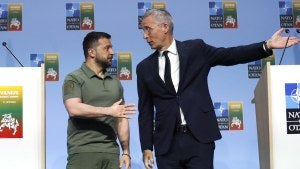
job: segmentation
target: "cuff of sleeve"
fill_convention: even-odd
[[[123,153],[122,156],[126,156],[130,158],[128,159],[131,159],[131,156],[129,154],[125,153]]]
[[[264,41],[263,44],[263,48],[266,53],[270,55],[274,54],[273,53],[273,50],[269,48],[268,49],[267,42],[268,41]]]

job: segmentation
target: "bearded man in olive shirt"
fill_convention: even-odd
[[[129,135],[129,122],[130,114],[135,113],[135,108],[133,104],[124,104],[123,88],[119,80],[107,73],[106,70],[111,65],[114,52],[110,40],[111,36],[104,32],[89,32],[83,40],[83,48],[85,57],[85,61],[80,68],[68,74],[65,78],[63,86],[63,96],[64,104],[69,115],[67,139],[68,157],[67,169],[115,169],[125,165],[126,169],[130,169],[130,164]],[[119,156],[120,150],[117,141],[118,138],[122,149],[122,155],[119,162]]]

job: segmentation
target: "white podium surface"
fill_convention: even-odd
[[[259,143],[260,169],[300,169],[300,113],[299,109],[300,96],[300,65],[271,65],[267,64],[255,90],[255,98],[257,122],[258,138]],[[287,111],[287,99],[296,102],[298,111],[290,112]],[[286,84],[299,84],[295,89],[292,98],[291,97],[290,93],[286,93]],[[292,122],[288,120],[287,115],[297,120]],[[287,132],[292,129],[293,134]]]
[[[45,108],[44,101],[45,103],[44,94],[44,65],[41,67],[4,67],[0,68],[0,87],[14,86],[18,86],[22,88],[22,96],[21,100],[22,104],[22,123],[23,131],[22,138],[0,138],[1,151],[0,162],[0,168],[7,169],[19,169],[23,168],[32,169],[45,169]],[[3,109],[5,109],[0,107],[0,113],[5,113]]]

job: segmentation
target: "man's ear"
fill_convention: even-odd
[[[96,52],[93,48],[89,48],[88,51],[88,55],[91,57],[95,57],[96,56]]]
[[[163,32],[165,33],[170,31],[170,28],[168,24],[164,23],[162,24]]]

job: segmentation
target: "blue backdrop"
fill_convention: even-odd
[[[30,66],[30,53],[59,53],[60,80],[55,82],[46,82],[46,163],[47,169],[64,169],[67,160],[66,139],[66,132],[68,116],[62,101],[61,88],[65,75],[79,67],[84,60],[82,49],[82,40],[88,31],[69,31],[65,30],[66,20],[66,3],[75,3],[71,1],[59,0],[41,0],[37,1],[27,0],[2,0],[0,3],[23,3],[23,31],[0,31],[0,42],[6,41],[9,47],[25,66]],[[168,9],[173,16],[175,25],[174,34],[177,40],[201,38],[211,45],[226,47],[247,44],[268,39],[280,28],[278,1],[268,0],[237,1],[238,29],[210,29],[208,1],[204,0],[197,0],[181,1],[165,0]],[[243,110],[244,130],[238,131],[222,131],[223,138],[216,142],[215,169],[259,169],[259,163],[255,109],[255,105],[251,103],[254,89],[258,79],[248,79],[248,64],[243,64],[230,67],[215,67],[211,72],[209,78],[210,89],[213,100],[217,102],[239,101],[243,102]],[[114,52],[132,51],[133,80],[129,81],[122,81],[125,91],[125,101],[137,104],[136,77],[135,67],[141,60],[153,52],[143,38],[142,34],[137,25],[137,3],[144,1],[129,0],[131,1],[113,0],[106,1],[102,0],[94,1],[75,1],[79,2],[95,2],[95,30],[111,33]],[[131,134],[130,144],[132,157],[132,169],[139,169],[143,168],[139,139],[137,119],[137,114],[130,120]],[[300,64],[299,45],[287,49],[282,64]],[[0,48],[0,67],[7,67],[19,66],[17,62],[12,58],[5,48]],[[283,50],[274,50],[276,63],[278,63]],[[291,28],[291,34],[298,36],[298,34]]]

